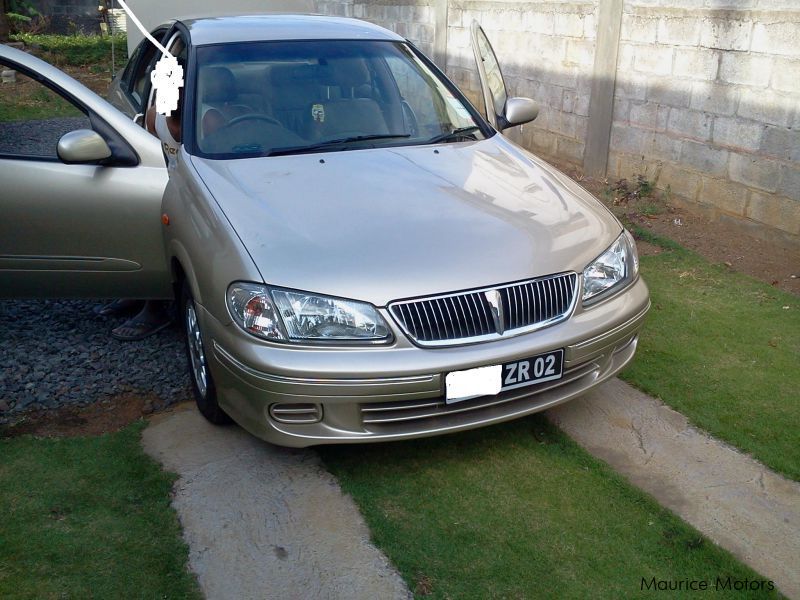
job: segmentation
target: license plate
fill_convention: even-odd
[[[446,377],[446,404],[458,402],[482,396],[495,395],[504,391],[544,382],[560,379],[563,373],[563,348],[555,351],[508,363],[448,373]]]

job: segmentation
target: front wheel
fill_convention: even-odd
[[[202,415],[213,424],[220,425],[230,423],[231,419],[218,405],[216,388],[207,361],[196,307],[189,285],[184,281],[181,296],[181,311],[185,334],[186,347],[193,390],[197,406]]]

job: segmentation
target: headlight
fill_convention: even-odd
[[[609,248],[594,261],[584,269],[583,276],[584,285],[582,298],[584,302],[598,300],[604,294],[619,285],[634,280],[638,273],[639,262],[635,242],[631,234],[626,229]]]
[[[227,296],[227,302],[230,314],[239,326],[247,332],[262,338],[275,341],[286,340],[287,336],[278,316],[277,311],[270,297],[268,289],[264,285],[250,283],[239,282],[229,285]]]
[[[366,303],[290,290],[269,288],[265,285],[236,282],[229,287],[227,298],[230,311],[235,321],[246,331],[256,336],[275,341],[359,341],[372,342],[389,341],[391,334],[388,325],[373,306]]]

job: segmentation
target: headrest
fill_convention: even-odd
[[[331,86],[339,86],[343,88],[354,88],[361,85],[369,83],[370,78],[368,69],[364,59],[356,57],[343,57],[341,58],[332,58],[328,59],[328,70],[326,83]]]
[[[307,84],[312,84],[317,85],[321,83],[319,79],[319,66],[311,64],[299,64],[297,65],[273,65],[269,71],[269,76],[273,86],[293,86]]]
[[[321,80],[318,66],[310,64],[301,64],[299,65],[273,65],[269,70],[265,70],[265,76],[268,81],[267,89],[274,109],[283,110],[289,110],[304,107],[318,99]]]
[[[205,103],[222,102],[228,102],[233,100],[237,97],[236,82],[235,78],[231,70],[225,67],[205,67],[200,69],[198,86],[199,88],[201,101]]]

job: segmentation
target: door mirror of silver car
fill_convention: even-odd
[[[57,153],[60,160],[67,164],[95,163],[111,157],[112,152],[105,140],[97,132],[87,129],[80,129],[68,133],[61,137],[57,146]]]
[[[505,121],[503,129],[530,122],[534,120],[538,115],[539,109],[539,104],[530,98],[518,97],[509,97],[506,102],[503,116]]]

